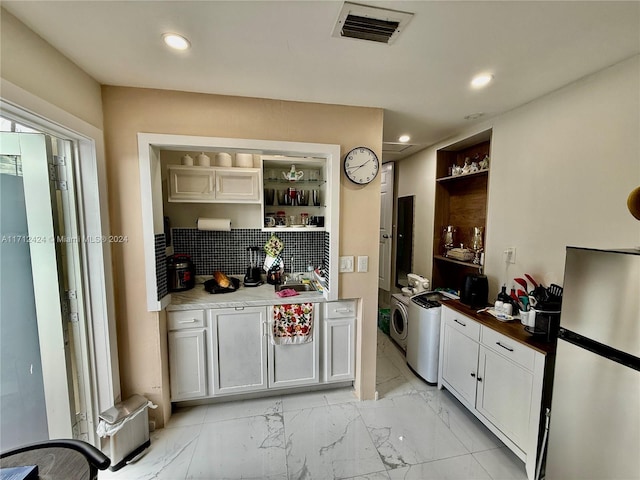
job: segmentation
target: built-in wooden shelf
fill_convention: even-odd
[[[486,230],[489,168],[471,173],[456,175],[449,175],[453,166],[463,166],[466,159],[477,162],[490,155],[491,129],[438,150],[436,158],[436,173],[434,218],[432,286],[457,290],[461,289],[465,275],[481,272],[483,266],[443,256],[442,228],[451,225],[457,228],[454,244],[457,248],[461,244],[470,248],[473,227],[481,227]]]

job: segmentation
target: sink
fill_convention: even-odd
[[[317,291],[315,287],[311,284],[295,282],[288,283],[280,284],[276,285],[275,290],[280,291],[286,289],[292,289],[298,292],[313,292]]]

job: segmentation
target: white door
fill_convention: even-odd
[[[476,388],[476,378],[479,346],[476,342],[445,323],[443,333],[443,355],[442,378],[454,388],[466,401],[468,406],[472,408],[475,406]]]
[[[379,249],[379,288],[386,291],[390,291],[391,285],[391,267],[393,215],[394,173],[394,165],[391,161],[383,165],[381,171],[381,199],[380,222]]]
[[[169,349],[170,369],[171,401],[177,401],[203,397],[207,395],[206,384],[207,374],[206,369],[205,328],[198,329],[188,329],[170,332],[168,345]]]
[[[324,382],[352,381],[355,377],[355,332],[356,318],[345,318],[343,319],[325,319],[324,324],[324,338],[323,347],[324,369]]]
[[[209,202],[214,201],[215,197],[214,187],[215,179],[215,173],[213,168],[185,166],[170,165],[168,168],[168,202]]]
[[[481,345],[478,366],[478,376],[476,408],[517,445],[522,449],[526,450],[525,441],[528,433],[533,385],[533,374],[527,370]]]
[[[320,342],[319,335],[314,335],[313,341],[304,344],[282,345],[269,345],[269,387],[277,387],[311,385],[319,383],[319,346]]]
[[[240,307],[227,309],[210,309],[211,315],[213,354],[213,395],[255,391],[267,388],[267,364],[265,307]]]
[[[261,201],[262,195],[260,176],[258,169],[240,168],[236,168],[227,170],[217,169],[215,175],[215,197],[216,201],[242,202],[257,203]]]
[[[77,226],[75,220],[75,196],[73,176],[68,174],[72,152],[70,142],[35,133],[0,133],[0,147],[2,190],[2,274],[0,290],[2,294],[2,366],[1,389],[2,449],[22,443],[50,438],[79,438],[92,441],[94,436],[87,426],[93,416],[87,410],[87,399],[90,393],[82,292],[78,278],[79,268]],[[28,420],[17,430],[11,427],[11,421]],[[42,379],[34,383],[34,375]],[[16,335],[6,335],[13,330]],[[32,330],[30,335],[23,328]]]

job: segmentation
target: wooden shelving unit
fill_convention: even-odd
[[[457,228],[455,246],[470,247],[473,227],[483,227],[486,231],[488,179],[490,168],[473,173],[451,176],[451,170],[454,165],[463,166],[466,158],[479,162],[490,153],[491,130],[489,130],[437,151],[435,208],[434,215],[432,287],[442,287],[460,290],[465,275],[481,271],[480,265],[445,257],[442,236],[443,227],[451,225]]]

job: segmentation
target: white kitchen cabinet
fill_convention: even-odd
[[[244,203],[261,203],[261,191],[260,169],[248,168],[230,168],[228,169],[216,169],[215,174],[215,202]]]
[[[320,354],[319,354],[321,319],[319,304],[314,304],[313,329],[312,341],[304,344],[282,345],[273,345],[270,339],[270,335],[266,335],[269,346],[269,354],[268,358],[269,370],[269,388],[311,385],[319,383],[320,379]],[[268,328],[272,328],[272,307],[267,307],[267,314],[269,318]]]
[[[168,202],[199,203],[259,203],[261,199],[261,182],[260,169],[250,168],[227,168],[168,165]]]
[[[206,384],[205,329],[192,329],[184,331],[169,332],[170,379],[171,385],[171,401],[178,401],[204,397],[207,395]]]
[[[524,461],[529,479],[534,479],[537,457],[546,359],[545,355],[450,308],[443,306],[442,313],[439,378],[438,382],[439,388],[445,387],[460,401],[519,457]]]
[[[267,356],[265,307],[240,307],[224,309],[209,309],[210,316],[212,339],[212,349],[213,395],[218,395],[256,391],[266,389],[268,385],[267,378]]]
[[[319,383],[319,341],[315,340],[306,344],[292,345],[273,345],[269,342],[269,387],[282,387],[311,385]]]
[[[448,322],[445,321],[442,327],[442,345],[443,345],[441,358],[442,378],[462,397],[461,401],[469,408],[474,406],[476,394],[478,357],[479,347],[477,339],[474,340],[457,329]]]
[[[204,310],[195,310],[193,311],[169,312],[168,317],[169,330],[168,338],[171,396],[171,401],[177,401],[201,398],[207,396],[207,366],[206,343],[206,328],[204,328]]]
[[[215,201],[215,172],[214,168],[204,167],[170,165],[168,168],[168,202],[211,202]]]
[[[356,302],[351,300],[326,303],[323,321],[323,349],[322,353],[323,371],[323,381],[326,383],[346,381],[353,381],[355,377],[355,353],[356,331]]]
[[[532,408],[533,373],[499,355],[492,350],[482,345],[479,350],[478,371],[477,410],[503,432],[520,448],[524,450],[526,447],[525,443],[529,425],[529,418]]]

